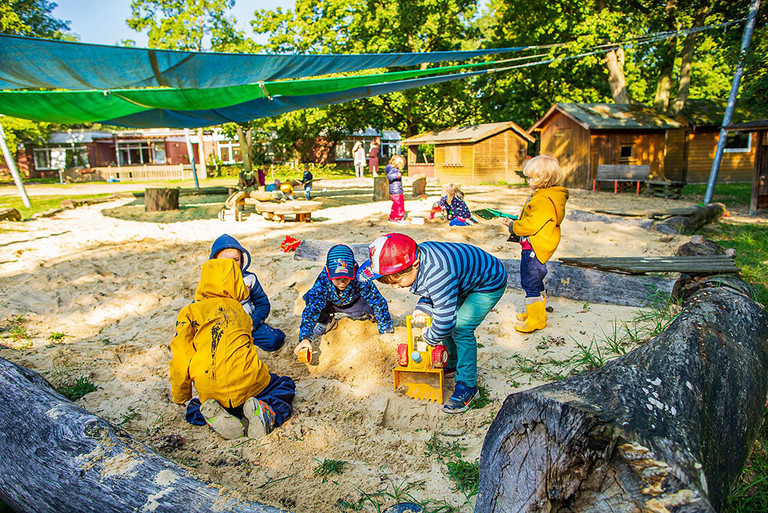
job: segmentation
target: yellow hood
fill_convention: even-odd
[[[221,298],[227,298],[236,300],[240,302],[248,298],[249,292],[243,280],[241,271],[233,259],[213,259],[205,262],[202,267],[201,275],[195,295],[195,301],[198,302],[206,299]]]

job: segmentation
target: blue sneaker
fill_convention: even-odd
[[[444,406],[443,410],[447,413],[452,414],[462,413],[469,409],[469,406],[478,395],[479,391],[477,387],[470,387],[460,381],[456,383],[454,393],[448,400]]]

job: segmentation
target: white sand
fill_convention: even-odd
[[[373,323],[344,320],[323,339],[319,366],[301,365],[293,356],[303,304],[301,297],[312,285],[323,264],[297,260],[278,249],[284,236],[364,244],[385,233],[401,230],[418,240],[468,241],[502,258],[519,258],[519,245],[507,243],[502,223],[487,220],[472,228],[453,228],[444,223],[396,227],[386,223],[389,201],[328,208],[315,214],[325,220],[309,224],[277,224],[253,215],[244,222],[209,220],[159,224],[117,220],[103,215],[100,210],[122,204],[117,202],[66,211],[52,218],[20,223],[1,223],[0,241],[0,320],[23,314],[31,337],[31,347],[22,348],[8,338],[0,339],[0,356],[38,371],[57,385],[85,374],[100,388],[77,403],[129,431],[134,437],[212,481],[243,492],[248,498],[297,512],[334,512],[339,500],[357,502],[363,494],[422,482],[411,491],[416,498],[448,501],[457,507],[466,501],[445,472],[447,467],[434,455],[425,455],[427,441],[435,434],[443,443],[459,442],[465,449],[462,459],[472,462],[479,458],[483,438],[503,399],[510,393],[545,382],[545,374],[565,371],[557,365],[539,366],[538,372],[526,373],[526,358],[537,361],[564,360],[576,353],[576,341],[586,344],[612,330],[613,321],[633,319],[636,309],[550,298],[549,328],[526,337],[513,331],[514,316],[522,304],[522,291],[510,289],[476,332],[479,342],[479,380],[494,402],[481,409],[452,417],[443,413],[440,406],[399,396],[391,390],[396,342],[381,343]],[[288,347],[262,356],[272,372],[292,376],[297,384],[294,417],[263,440],[224,441],[206,427],[191,426],[184,421],[185,408],[170,402],[168,365],[176,315],[193,297],[201,265],[207,258],[211,242],[223,232],[237,237],[253,256],[252,270],[256,272],[273,305],[268,322],[288,333]],[[667,236],[620,224],[566,222],[557,256],[669,255],[688,238]],[[573,190],[567,209],[610,209],[655,210],[685,206],[682,202]],[[522,189],[466,187],[470,208],[487,206],[517,213],[527,194]],[[404,319],[418,299],[407,291],[380,287],[390,306],[400,340],[405,341]],[[313,471],[324,458],[347,461],[346,471],[324,480]],[[187,442],[181,449],[164,450],[164,436],[181,434]],[[411,214],[428,209],[436,197],[405,202]],[[52,331],[69,335],[59,342],[47,339]],[[344,186],[344,182],[317,183],[317,188]]]

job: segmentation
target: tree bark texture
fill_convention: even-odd
[[[174,210],[179,208],[179,188],[146,188],[144,197],[145,203],[145,211],[148,212]]]
[[[696,33],[690,33],[685,36],[681,57],[680,74],[679,78],[678,89],[675,99],[670,106],[668,114],[673,118],[677,117],[684,107],[688,99],[690,87],[692,68],[692,62],[695,46]],[[698,28],[703,26],[709,6],[700,6],[697,11],[691,28]]]
[[[735,482],[748,456],[764,415],[768,382],[768,316],[761,306],[731,287],[717,288],[710,286],[695,291],[684,304],[683,311],[664,332],[641,347],[599,369],[508,396],[486,435],[480,461],[480,494],[475,507],[478,512],[707,512],[722,511],[731,485]]]
[[[652,230],[662,233],[690,235],[703,226],[710,223],[717,221],[725,216],[726,208],[724,204],[718,203],[711,203],[711,204],[695,207],[690,214],[682,216],[673,216],[652,225]]]
[[[426,188],[427,179],[425,175],[415,175],[412,184],[412,194],[415,198],[425,194]]]
[[[659,69],[659,77],[657,81],[654,102],[654,108],[657,112],[664,113],[668,110],[671,92],[673,71],[676,54],[677,41],[677,37],[672,37],[665,40],[659,47],[659,57],[661,61]],[[677,0],[667,0],[665,11],[662,22],[665,31],[676,31],[677,4]]]
[[[627,306],[646,306],[655,293],[660,291],[671,295],[676,279],[670,278],[643,276],[633,276],[594,269],[567,266],[555,261],[547,262],[548,273],[545,282],[548,296],[555,296],[593,303],[613,304]],[[325,262],[328,250],[337,243],[333,242],[304,239],[295,252],[294,259]],[[501,259],[507,273],[507,287],[521,290],[519,259]],[[352,250],[358,263],[368,260],[368,244],[348,244]]]
[[[608,51],[605,56],[605,63],[608,70],[609,78],[609,84],[614,102],[618,104],[627,104],[632,102],[627,88],[624,70],[624,49],[619,47]]]
[[[238,141],[240,146],[244,169],[248,172],[252,172],[252,167],[251,148],[242,125],[238,123],[236,127],[236,132],[238,137]]]
[[[0,422],[0,500],[16,511],[43,513],[120,513],[128,511],[151,511],[155,513],[200,512],[224,511],[274,513],[281,511],[273,507],[241,500],[236,493],[201,481],[187,471],[136,441],[125,432],[69,401],[55,391],[45,379],[35,372],[0,358],[0,400],[3,406]]]

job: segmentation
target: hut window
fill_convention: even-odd
[[[749,152],[751,147],[751,133],[743,134],[745,133],[735,132],[737,133],[728,134],[724,151],[729,153],[734,152]]]
[[[629,144],[630,145],[621,145],[620,150],[620,160],[628,160],[632,158],[634,156],[633,145]]]
[[[445,146],[445,165],[461,165],[461,146]]]

